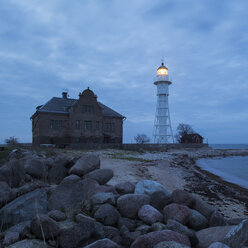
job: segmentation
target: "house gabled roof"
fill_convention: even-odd
[[[37,107],[37,112],[57,113],[69,114],[69,108],[76,104],[78,100],[76,99],[53,97],[48,102],[41,106]],[[103,116],[115,117],[122,118],[126,118],[120,114],[112,109],[103,104],[99,102],[98,103],[102,109],[103,113]]]
[[[203,138],[200,134],[196,133],[191,133],[193,134],[187,134],[182,136],[182,138],[187,139],[188,138],[192,138],[196,136]]]

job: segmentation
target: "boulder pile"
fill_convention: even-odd
[[[187,248],[191,247],[202,248],[241,248],[248,245],[248,219],[236,219],[226,220],[215,207],[209,205],[197,196],[182,190],[176,190],[169,192],[163,185],[151,180],[140,180],[136,185],[130,182],[121,182],[115,186],[107,184],[113,176],[113,171],[109,169],[101,169],[99,156],[92,155],[83,155],[78,158],[73,158],[63,155],[48,158],[35,152],[20,150],[15,150],[10,153],[8,161],[0,167],[0,247],[17,248],[42,248],[46,247],[77,248],[116,248],[120,247],[143,248]]]

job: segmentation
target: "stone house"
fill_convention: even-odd
[[[94,143],[117,143],[121,144],[123,139],[123,121],[125,117],[101,103],[97,101],[97,96],[88,88],[79,94],[79,99],[74,99],[68,98],[68,94],[65,92],[62,93],[62,97],[53,97],[46,103],[37,107],[35,113],[31,116],[32,124],[33,145],[47,144],[64,145],[79,143],[77,144]]]

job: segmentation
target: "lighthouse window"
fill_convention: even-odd
[[[88,131],[92,130],[92,122],[90,121],[84,121],[84,130]]]

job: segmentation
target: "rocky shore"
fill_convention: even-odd
[[[98,248],[102,247],[111,248],[120,247],[143,248],[149,247],[162,248],[168,247],[181,248],[193,247],[204,248],[239,248],[248,246],[248,218],[226,218],[216,205],[220,194],[214,194],[215,191],[247,203],[247,194],[234,190],[229,192],[228,185],[220,187],[220,183],[191,166],[195,159],[202,155],[190,155],[191,151],[169,152],[160,156],[167,156],[166,158],[152,159],[148,162],[133,162],[131,171],[133,175],[132,180],[122,180],[131,178],[120,175],[125,174],[125,170],[117,176],[115,171],[120,171],[123,164],[121,162],[111,169],[107,155],[90,152],[83,154],[79,152],[75,153],[53,154],[18,149],[11,152],[6,161],[0,168],[0,247],[16,248],[43,247],[80,248]],[[165,177],[160,178],[158,174],[167,171],[170,177],[182,171],[186,181],[180,182],[180,176],[173,178],[179,182],[168,181],[164,183]],[[130,164],[127,163],[124,168],[131,168]],[[144,153],[142,159],[148,160]],[[211,204],[210,198],[216,204]],[[141,173],[137,176],[134,172]],[[131,173],[126,170],[126,174]]]

